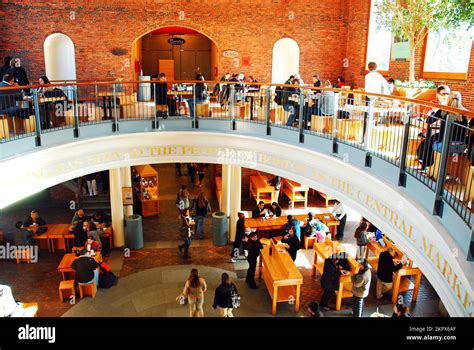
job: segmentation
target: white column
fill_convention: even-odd
[[[231,173],[230,190],[230,207],[230,235],[229,239],[232,243],[235,239],[236,231],[236,225],[238,218],[238,212],[241,211],[241,166],[231,166],[230,173]]]
[[[125,245],[124,232],[124,212],[122,202],[122,194],[121,173],[120,168],[109,169],[110,185],[110,197],[112,220],[113,235],[114,247],[122,247]]]
[[[230,214],[230,195],[231,183],[230,185],[231,177],[231,167],[232,166],[223,164],[222,167],[222,193],[221,206],[220,210],[225,213],[228,217]]]
[[[121,174],[121,181],[122,187],[132,187],[131,172],[131,166],[126,166],[128,167],[124,167],[120,168]],[[132,205],[128,205],[123,207],[124,209],[124,213],[125,217],[129,217],[127,216],[133,215],[133,207]]]

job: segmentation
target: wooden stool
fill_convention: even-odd
[[[9,139],[10,135],[9,126],[6,116],[2,115],[0,115],[0,139]]]
[[[75,295],[74,280],[64,280],[60,282],[59,289],[59,299],[62,303],[65,298],[69,299],[71,295],[75,297]]]
[[[79,289],[80,297],[81,299],[85,296],[83,295],[89,295],[93,298],[94,298],[97,291],[97,285],[95,281],[93,283],[83,284],[79,284]]]
[[[23,120],[25,133],[35,133],[36,131],[36,119],[35,115],[30,115],[29,118]]]
[[[307,249],[308,249],[309,246],[312,250],[314,245],[316,242],[317,244],[317,238],[315,235],[314,237],[304,236],[304,248]]]
[[[31,250],[29,247],[25,248],[21,248],[17,247],[16,254],[16,263],[19,264],[20,262],[24,262],[31,263]]]
[[[196,104],[196,115],[199,116],[205,117],[209,117],[210,113],[210,104],[208,103],[198,103],[200,104]]]

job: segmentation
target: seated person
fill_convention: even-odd
[[[99,269],[98,271],[99,264],[92,258],[87,255],[87,251],[85,249],[81,251],[81,256],[72,263],[71,267],[75,272],[75,282],[82,284],[89,284],[95,281],[98,287]]]
[[[285,234],[288,234],[291,227],[294,227],[295,234],[299,241],[301,238],[301,228],[302,222],[296,219],[294,219],[292,215],[288,215],[287,218],[288,222],[284,225],[284,228]]]
[[[0,90],[0,113],[6,115],[19,117],[25,119],[29,118],[30,115],[34,114],[34,112],[29,105],[25,108],[23,108],[17,104],[23,101],[28,101],[32,99],[28,96],[23,96],[21,90]],[[15,79],[13,75],[9,74],[5,74],[2,78],[4,80],[0,83],[0,87],[11,87],[15,85]]]
[[[319,242],[323,242],[325,240],[326,236],[330,231],[328,227],[318,218],[313,216],[313,212],[309,212],[308,214],[307,225],[305,226],[304,233],[306,236],[313,237],[317,237],[317,241]]]
[[[18,246],[30,245],[34,245],[33,234],[30,230],[23,228],[22,222],[18,221],[15,225],[17,229],[14,234],[13,240],[15,245]]]
[[[299,251],[300,246],[300,242],[298,238],[296,237],[295,233],[295,229],[294,227],[290,227],[288,234],[283,237],[281,241],[285,246],[289,254],[293,261],[295,261],[297,254],[298,249]]]
[[[271,216],[280,217],[282,213],[282,209],[281,208],[277,202],[274,202],[270,205],[272,206],[268,209]]]
[[[256,207],[252,210],[252,218],[254,218],[265,217],[267,213],[267,209],[264,208],[264,202],[262,201],[260,201]]]
[[[96,225],[96,227],[106,227],[106,225],[105,224],[110,222],[110,218],[109,218],[104,214],[100,212],[96,212],[91,218],[90,221]]]
[[[84,210],[81,208],[75,212],[75,214],[72,219],[70,231],[74,231],[74,228],[78,225],[82,226],[85,221],[87,221],[87,219]]]
[[[30,214],[30,217],[23,223],[22,228],[28,229],[32,226],[42,226],[46,225],[46,222],[41,218],[39,214],[36,210],[32,210]]]
[[[83,224],[83,228],[85,232],[87,237],[92,236],[97,243],[99,244],[99,248],[102,249],[101,236],[104,233],[100,229],[96,227],[96,226],[93,222],[89,221],[85,221]]]
[[[84,246],[84,249],[88,252],[96,252],[100,250],[101,250],[101,248],[98,242],[98,241],[95,240],[93,236],[88,236],[87,240]]]
[[[82,225],[76,225],[74,228],[73,232],[74,236],[74,246],[77,247],[83,247],[85,244],[87,240],[87,234]]]

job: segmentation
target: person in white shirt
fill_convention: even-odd
[[[374,62],[369,62],[368,66],[369,72],[365,76],[365,91],[367,92],[381,94],[389,94],[389,84],[381,74],[377,72],[377,64]]]
[[[341,202],[337,201],[335,206],[332,210],[331,213],[334,217],[340,221],[339,225],[337,227],[337,232],[335,238],[335,240],[341,241],[343,239],[344,235],[344,230],[346,222],[347,215],[346,214],[344,207]]]

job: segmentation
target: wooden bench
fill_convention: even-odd
[[[314,249],[314,257],[312,275],[315,276],[317,270],[322,276],[324,269],[324,264],[326,259],[333,254],[345,254],[348,258],[349,265],[351,270],[349,275],[341,275],[339,278],[339,287],[336,293],[336,310],[339,311],[342,305],[342,299],[352,297],[352,285],[351,276],[357,273],[359,269],[359,265],[357,261],[344,250],[339,242],[333,241],[332,242],[329,237],[325,242],[319,243],[315,243],[313,247]]]
[[[256,175],[250,176],[250,196],[255,198],[257,205],[261,200],[266,204],[270,204],[273,202],[275,189],[274,186],[269,185],[267,180],[264,176],[260,175]]]
[[[319,195],[325,199],[325,207],[327,208],[329,204],[329,201],[336,200],[336,198],[331,196],[332,195],[329,195],[319,191],[316,191]]]
[[[278,302],[289,302],[295,304],[295,312],[299,313],[300,295],[301,286],[303,283],[303,277],[286,250],[282,245],[277,245],[271,240],[269,245],[265,245],[261,252],[259,266],[259,280],[263,279],[272,301],[272,315],[276,315],[277,305]],[[270,255],[270,249],[272,249],[272,255]]]
[[[307,203],[309,187],[298,183],[294,181],[286,179],[282,179],[282,192],[288,197],[291,202],[291,209],[294,209],[295,202],[304,202],[304,208],[307,208]]]
[[[64,299],[68,299],[72,296],[75,297],[75,291],[74,280],[64,280],[60,282],[59,289],[59,298],[60,302],[64,302]]]

